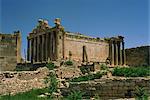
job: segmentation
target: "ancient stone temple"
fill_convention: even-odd
[[[65,60],[69,59],[81,62],[93,62],[108,63],[113,66],[114,65],[122,65],[126,64],[125,59],[124,41],[124,37],[120,36],[108,38],[95,38],[87,36],[84,35],[79,33],[75,33],[69,32],[64,30],[64,28],[61,24],[60,19],[56,18],[54,22],[56,26],[52,27],[48,25],[48,21],[41,19],[38,22],[38,24],[36,28],[35,27],[31,33],[30,32],[27,38],[28,42],[28,61],[30,61],[33,63],[41,63],[46,62],[50,60],[54,61],[59,60]]]
[[[0,33],[0,71],[10,70],[14,70],[16,67],[17,63],[20,63],[21,59],[21,33],[18,31],[17,31],[12,34],[4,34]]]

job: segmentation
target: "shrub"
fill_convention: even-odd
[[[135,67],[128,68],[122,67],[123,68],[116,67],[113,71],[112,75],[113,74],[115,76],[119,76],[132,77],[140,77],[149,76],[150,75],[150,71],[149,68],[140,67],[142,68],[138,67],[137,68]]]
[[[148,96],[145,90],[142,86],[140,86],[136,88],[135,97],[136,95],[136,100],[148,100]]]
[[[80,69],[83,74],[88,73],[89,75],[90,71],[90,68],[83,66],[81,66]]]
[[[102,64],[101,66],[101,70],[108,70],[109,69],[107,65]]]
[[[101,100],[100,96],[97,94],[95,94],[94,99],[95,100]]]
[[[51,95],[52,93],[55,92],[56,92],[58,87],[56,86],[58,86],[58,82],[56,76],[56,75],[51,73],[51,75],[49,75],[49,77],[45,79],[45,83],[48,83],[49,84],[48,91]]]
[[[65,62],[65,65],[69,65],[69,66],[73,65],[73,62],[70,60],[69,60]]]
[[[81,77],[74,78],[71,80],[69,81],[73,82],[77,82],[86,81],[90,80],[99,79],[102,77],[102,73],[98,72],[95,74],[90,74],[83,76],[79,76]]]
[[[79,91],[73,91],[69,94],[71,95],[68,95],[67,100],[82,100],[83,93]]]
[[[46,98],[38,98],[37,96],[39,95],[47,92],[47,89],[45,88],[41,89],[33,89],[29,91],[21,93],[19,93],[15,95],[12,95],[8,94],[10,95],[5,95],[0,97],[0,100],[46,100]]]
[[[30,71],[31,68],[29,67],[16,67],[15,71]]]
[[[47,63],[46,66],[49,70],[53,70],[55,67],[54,63],[50,62],[51,63]]]

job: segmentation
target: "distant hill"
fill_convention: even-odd
[[[126,49],[126,57],[127,65],[132,66],[150,66],[150,46],[143,46],[139,47]]]

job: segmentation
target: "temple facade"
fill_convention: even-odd
[[[28,43],[27,60],[32,62],[30,63],[41,63],[50,61],[65,60],[74,60],[80,62],[98,62],[107,63],[113,66],[116,65],[125,65],[126,63],[126,59],[124,45],[124,37],[120,36],[107,38],[95,38],[83,35],[84,34],[68,32],[64,30],[64,28],[61,24],[61,23],[60,19],[56,18],[54,22],[56,26],[52,27],[48,25],[48,21],[41,19],[39,19],[38,24],[27,37]]]

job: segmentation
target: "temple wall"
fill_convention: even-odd
[[[65,58],[69,58],[69,52],[73,53],[72,54],[71,59],[76,60],[82,61],[83,59],[82,60],[83,54],[83,46],[87,47],[86,48],[87,55],[88,59],[88,61],[104,62],[105,62],[109,54],[109,44],[103,41],[99,42],[91,41],[92,40],[81,39],[66,37],[65,40]]]

